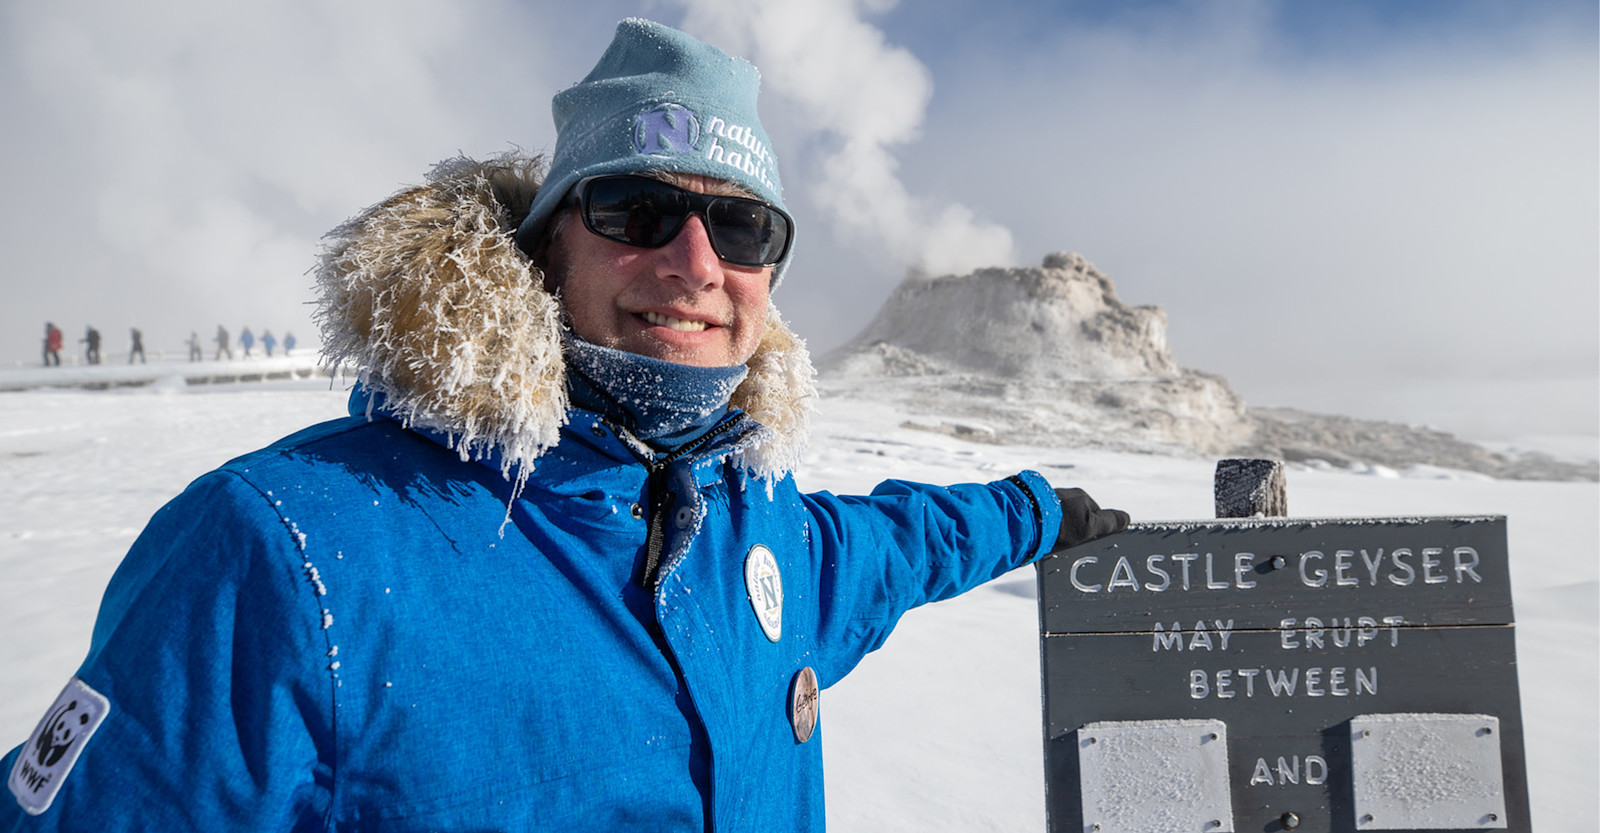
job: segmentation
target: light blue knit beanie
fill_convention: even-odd
[[[572,185],[587,176],[662,170],[702,175],[737,183],[774,206],[784,208],[776,160],[756,110],[760,74],[754,66],[682,32],[648,20],[633,18],[619,22],[613,40],[588,77],[553,97],[552,108],[557,138],[549,172],[516,236],[530,250]],[[774,268],[774,282],[786,264]]]

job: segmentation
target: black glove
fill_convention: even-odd
[[[1097,502],[1080,488],[1058,489],[1054,489],[1062,504],[1062,521],[1053,551],[1065,549],[1107,535],[1122,531],[1129,525],[1130,517],[1126,512],[1114,509],[1101,509]]]

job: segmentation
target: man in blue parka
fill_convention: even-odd
[[[1127,517],[1027,471],[995,483],[939,487],[888,480],[866,497],[799,493],[792,476],[813,394],[810,358],[768,300],[794,240],[770,146],[756,114],[756,70],[680,32],[629,19],[589,77],[554,99],[558,140],[547,174],[538,161],[511,155],[484,164],[459,158],[333,231],[317,274],[326,358],[359,368],[349,417],[309,428],[206,474],[155,515],[108,586],[87,659],[30,738],[1,763],[14,801],[0,806],[0,830],[820,830],[824,822],[818,694],[880,645],[906,609],[955,595],[1062,546],[1121,528]]]

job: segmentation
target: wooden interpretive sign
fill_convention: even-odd
[[[1205,833],[1236,831],[1530,830],[1504,517],[1318,520],[1267,518],[1132,525],[1127,531],[1049,556],[1038,563],[1048,820],[1052,833],[1115,833],[1140,830]]]

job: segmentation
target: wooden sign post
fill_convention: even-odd
[[[1474,517],[1310,520],[1257,517],[1209,522],[1135,524],[1123,533],[1049,556],[1038,564],[1048,821],[1051,833],[1226,833],[1234,831],[1530,830],[1504,517]]]

